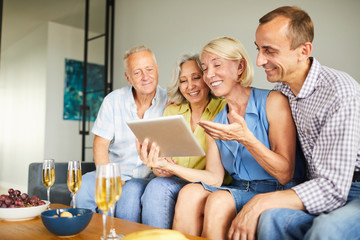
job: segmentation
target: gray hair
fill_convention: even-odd
[[[173,70],[172,78],[171,82],[168,87],[168,94],[167,94],[170,100],[171,101],[172,101],[176,104],[181,104],[188,103],[187,99],[186,99],[180,91],[179,88],[180,81],[181,67],[183,63],[193,60],[196,62],[202,74],[203,72],[201,67],[201,63],[199,58],[199,54],[182,54],[177,60]],[[218,98],[210,91],[209,92],[209,97],[212,98]]]
[[[146,51],[151,53],[155,62],[156,63],[157,63],[156,60],[154,53],[151,50],[151,49],[144,45],[139,45],[141,46],[137,46],[130,49],[125,52],[123,59],[125,71],[127,71],[127,61],[130,55],[134,54],[135,53]]]

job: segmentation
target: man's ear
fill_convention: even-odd
[[[311,56],[312,50],[312,43],[310,42],[306,42],[304,43],[300,46],[299,53],[299,61],[305,61]]]
[[[160,65],[156,64],[156,68],[158,77],[159,77],[159,66]]]
[[[130,84],[128,85],[132,85],[132,84],[129,77],[126,72],[124,74],[128,83]]]

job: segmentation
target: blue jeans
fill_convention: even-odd
[[[325,213],[318,216],[312,215],[304,211],[288,209],[271,209],[264,212],[260,217],[257,230],[257,239],[261,240],[278,239],[305,239],[309,240],[318,239],[360,239],[360,228],[358,227],[360,220],[360,182],[352,183],[352,184],[346,205],[335,210],[327,214]]]
[[[151,179],[148,178],[144,179],[133,179],[126,181],[125,185],[122,188],[121,198],[117,201],[115,209],[115,217],[126,220],[141,223],[141,198],[145,189],[147,185]]]
[[[158,177],[151,180],[147,186],[143,195],[141,199],[142,205],[142,223],[159,228],[170,229],[172,228],[173,219],[175,210],[175,206],[178,194],[182,187],[186,185],[188,182],[184,180],[174,176],[170,178],[164,177]]]
[[[141,202],[140,200],[146,186],[151,179],[150,177],[145,179],[133,179],[126,181],[125,185],[123,186],[121,196],[115,206],[115,217],[135,222],[141,222]],[[95,171],[82,175],[82,185],[80,189],[76,195],[76,199],[77,207],[82,208],[86,208],[90,209],[95,212],[100,212],[97,208],[95,200],[95,185],[96,175]]]
[[[92,210],[92,211],[96,213],[97,207],[95,200],[95,185],[96,173],[97,172],[93,171],[87,173],[82,176],[82,183],[80,188],[76,195],[76,204],[78,208],[84,208]]]
[[[304,181],[301,179],[294,179],[290,181],[285,185],[281,185],[279,182],[275,182],[263,180],[254,180],[252,181],[236,180],[234,178],[230,186],[226,186],[216,187],[208,185],[202,182],[201,183],[205,190],[213,192],[220,190],[226,190],[230,192],[235,202],[236,214],[240,212],[244,205],[249,201],[256,195],[260,193],[265,193],[269,192],[285,190],[289,189]]]

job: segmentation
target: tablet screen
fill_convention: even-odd
[[[160,148],[160,156],[165,157],[197,156],[204,156],[205,153],[196,139],[186,122],[182,115],[174,115],[172,116],[165,116],[156,118],[148,119],[143,119],[128,121],[127,123],[130,128],[139,140],[142,143],[146,137],[152,142],[156,142]]]

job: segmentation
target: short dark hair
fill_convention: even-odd
[[[291,41],[291,48],[294,49],[306,42],[312,42],[314,37],[314,26],[312,21],[309,15],[303,10],[295,6],[284,6],[276,9],[266,14],[261,18],[259,20],[259,25],[264,24],[271,21],[277,17],[282,16],[291,20],[288,27],[288,31],[287,35]]]

